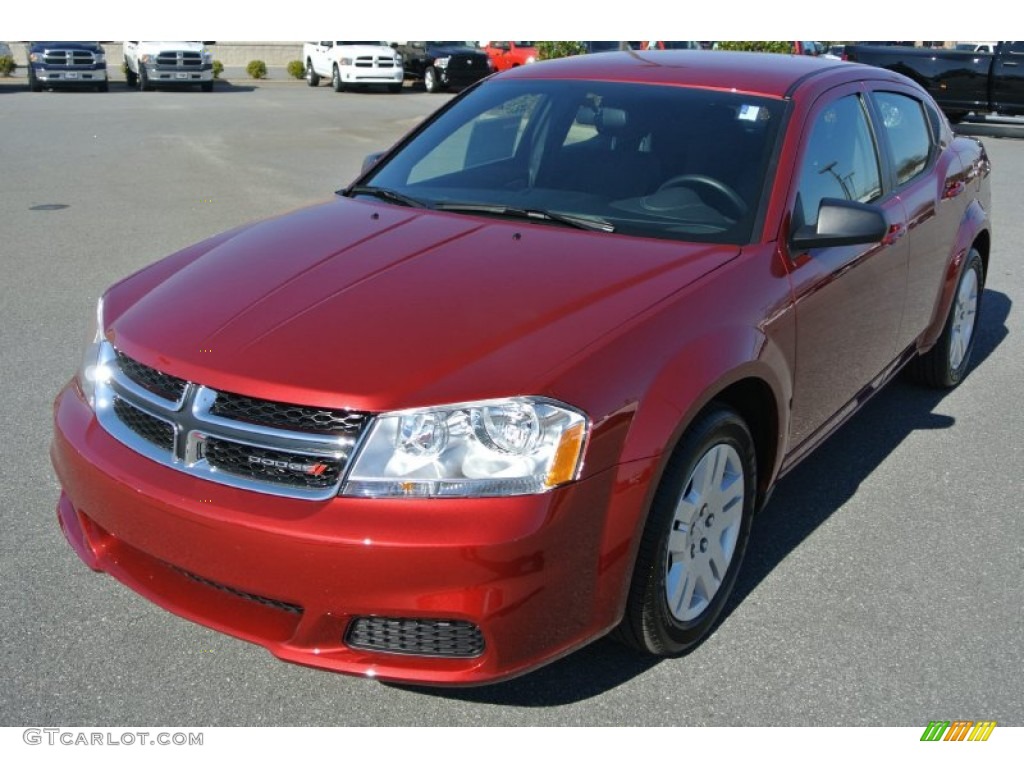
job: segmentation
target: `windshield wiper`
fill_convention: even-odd
[[[433,207],[438,210],[471,213],[481,213],[532,220],[556,222],[577,228],[591,231],[614,232],[615,226],[601,217],[570,214],[536,209],[526,209],[496,204],[449,202],[438,203]]]
[[[344,193],[346,196],[359,195],[367,195],[408,207],[422,208],[427,207],[426,203],[417,199],[403,194],[390,189],[369,185],[358,185],[349,189]]]

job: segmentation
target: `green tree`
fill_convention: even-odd
[[[582,42],[570,41],[537,41],[538,58],[542,60],[547,60],[582,54],[585,53],[585,48]]]
[[[716,48],[720,50],[741,51],[767,52],[778,53],[794,53],[794,43],[791,41],[719,41]]]

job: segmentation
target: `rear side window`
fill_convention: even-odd
[[[892,153],[897,185],[901,185],[909,181],[925,170],[931,153],[931,141],[929,129],[921,102],[905,95],[888,92],[874,92],[871,97],[881,118],[881,132],[886,137]]]
[[[816,224],[821,201],[826,198],[864,202],[872,201],[881,195],[881,183],[877,153],[861,100],[854,94],[839,99],[826,107],[818,114],[811,131],[800,172],[794,224],[796,228]]]

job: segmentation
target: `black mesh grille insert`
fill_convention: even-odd
[[[139,409],[120,398],[115,397],[113,403],[113,410],[118,419],[129,429],[153,444],[168,451],[172,451],[174,444],[174,429],[172,425]]]
[[[298,605],[258,595],[240,590],[197,575],[179,567],[171,565],[174,570],[191,580],[204,585],[262,605],[299,615],[303,614],[303,608]]]
[[[266,449],[210,437],[205,442],[205,458],[210,465],[220,470],[260,481],[278,483],[300,488],[319,489],[330,488],[338,482],[344,459]]]
[[[469,658],[481,655],[484,649],[483,635],[477,626],[467,621],[371,617],[358,617],[351,622],[346,633],[345,643],[352,648],[381,652],[425,656],[461,658]]]
[[[368,418],[366,414],[351,411],[326,409],[289,404],[266,400],[262,400],[225,392],[219,392],[210,412],[217,416],[280,429],[325,434],[358,437]]]
[[[179,400],[183,394],[187,383],[185,380],[166,374],[142,364],[117,351],[117,358],[120,369],[127,377],[140,386],[158,396],[168,400],[175,401]]]

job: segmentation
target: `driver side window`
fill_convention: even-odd
[[[819,205],[824,198],[835,198],[860,202],[869,202],[879,197],[882,191],[877,151],[860,97],[855,94],[838,99],[821,110],[815,119],[806,147],[799,176],[799,182],[793,219],[793,229],[817,224]]]

